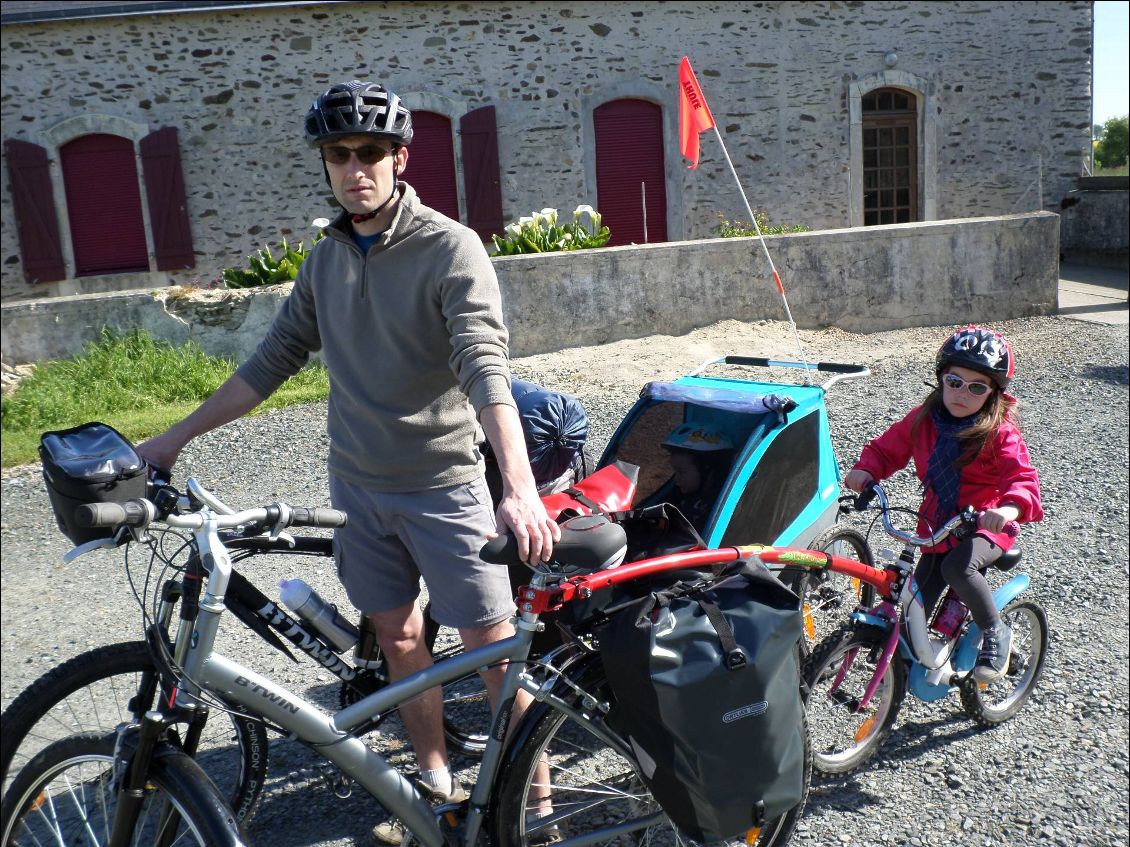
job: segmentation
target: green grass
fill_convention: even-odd
[[[1103,176],[1127,176],[1130,172],[1130,165],[1124,165],[1126,164],[1117,167],[1107,168],[1097,167],[1094,172],[1094,176],[1098,177]]]
[[[122,336],[105,329],[100,339],[74,358],[40,364],[0,406],[0,429],[3,435],[0,462],[4,468],[38,461],[38,443],[41,432],[69,427],[90,421],[100,421],[112,425],[135,443],[162,431],[189,413],[237,369],[234,361],[206,355],[194,343],[175,348],[136,329]],[[328,380],[323,366],[315,362],[284,384],[256,413],[293,404],[324,400],[328,395]]]

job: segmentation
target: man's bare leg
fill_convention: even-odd
[[[368,614],[374,627],[377,641],[388,663],[390,681],[395,682],[415,672],[432,666],[433,660],[423,637],[424,623],[423,614],[416,602],[393,610]],[[420,772],[449,767],[442,725],[442,693],[438,687],[434,687],[400,706],[399,711],[414,749]]]
[[[484,628],[460,629],[459,633],[466,651],[504,639],[514,634],[515,630],[511,622],[507,620]],[[505,662],[480,672],[486,686],[493,714],[497,710],[499,695],[507,667]],[[539,792],[534,790],[532,799],[545,801],[538,804],[547,813],[551,810],[550,793],[550,772],[547,760],[543,757],[535,773],[533,785],[545,787]],[[514,707],[507,733],[511,733],[524,712],[533,701],[532,697],[525,691],[519,691],[516,696]]]

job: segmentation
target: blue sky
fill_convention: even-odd
[[[1093,123],[1101,125],[1109,118],[1127,115],[1130,110],[1130,85],[1128,81],[1128,69],[1130,65],[1130,2],[1126,0],[1097,0],[1094,4],[1094,50]]]

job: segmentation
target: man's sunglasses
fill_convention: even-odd
[[[943,374],[942,380],[945,386],[953,390],[959,390],[964,386],[972,396],[982,396],[991,391],[991,386],[983,382],[972,381],[968,381],[952,373]]]
[[[379,162],[395,151],[379,145],[366,145],[355,148],[339,145],[328,145],[321,148],[323,158],[326,162],[337,165],[348,164],[354,154],[362,165],[371,165]]]

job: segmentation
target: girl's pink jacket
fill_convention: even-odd
[[[1043,516],[1038,474],[1030,461],[1026,445],[1016,426],[1007,420],[973,461],[962,469],[958,503],[959,509],[971,504],[979,511],[1010,503],[1019,510],[1018,523],[1039,522]],[[913,457],[917,477],[922,482],[937,436],[936,428],[931,416],[925,419],[911,438],[912,423],[921,411],[919,406],[867,444],[854,468],[868,473],[877,481],[882,481],[906,466]],[[918,535],[923,536],[933,533],[927,518],[934,514],[936,499],[933,491],[927,487],[919,512]],[[985,537],[1004,550],[1009,550],[1014,540],[1010,535],[979,530],[978,534]],[[952,538],[935,548],[923,548],[923,552],[942,551],[957,544]]]

